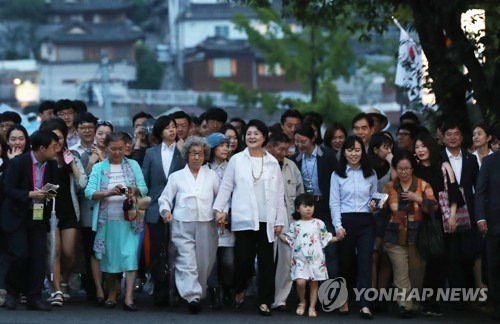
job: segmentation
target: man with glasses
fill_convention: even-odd
[[[397,133],[397,148],[400,150],[405,150],[412,151],[413,149],[414,138],[415,138],[419,130],[419,127],[414,124],[410,123],[404,123],[399,126]]]
[[[7,140],[6,137],[9,128],[15,125],[21,124],[22,118],[21,120],[21,116],[17,113],[13,111],[7,111],[1,114],[0,115],[0,136]]]
[[[71,146],[77,145],[80,140],[78,133],[75,128],[74,123],[76,115],[76,111],[72,101],[68,99],[62,99],[57,101],[54,108],[54,112],[57,117],[62,119],[65,123],[68,128],[68,132],[67,141],[68,147],[73,147]]]
[[[77,131],[78,135],[80,139],[76,145],[70,147],[70,150],[78,152],[81,157],[86,150],[90,155],[92,150],[92,146],[95,140],[95,131],[97,124],[98,119],[92,114],[87,112],[85,112],[78,115],[75,120],[74,125]]]

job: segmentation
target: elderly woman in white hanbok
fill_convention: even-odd
[[[191,313],[197,313],[201,310],[200,299],[205,297],[208,277],[214,264],[217,250],[217,238],[216,225],[212,208],[219,186],[220,179],[215,172],[207,168],[202,168],[205,158],[209,157],[210,147],[204,138],[193,136],[187,139],[181,152],[182,156],[188,161],[184,169],[175,172],[170,175],[166,186],[159,200],[159,210],[164,221],[172,221],[172,240],[178,251],[175,261],[175,280],[179,295],[189,303],[188,308]]]

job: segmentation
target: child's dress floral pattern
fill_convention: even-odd
[[[332,234],[328,232],[325,223],[318,219],[313,219],[308,221],[298,220],[291,224],[289,232],[284,234],[287,240],[288,244],[292,247],[293,251],[291,273],[292,280],[301,279],[319,281],[328,279],[328,275],[325,263],[325,258],[323,250],[333,238]]]

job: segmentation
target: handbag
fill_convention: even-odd
[[[440,256],[444,254],[445,250],[444,233],[441,227],[440,223],[432,213],[424,217],[424,218],[419,227],[416,242],[416,248],[420,255],[426,260]]]
[[[445,233],[450,233],[449,225],[448,222],[451,215],[451,210],[449,201],[448,188],[447,174],[447,170],[444,164],[443,164],[441,169],[443,174],[444,182],[444,190],[439,192],[439,202],[442,215],[443,228]],[[461,232],[471,229],[471,224],[468,209],[466,204],[461,207],[457,207],[456,214],[456,227],[455,232]],[[465,197],[464,193],[463,188],[459,187],[460,192],[465,203]]]

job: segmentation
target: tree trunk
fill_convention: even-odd
[[[457,65],[453,60],[450,52],[446,45],[444,32],[443,19],[436,7],[435,0],[410,0],[410,5],[412,9],[416,29],[419,35],[422,48],[429,62],[429,74],[432,79],[432,88],[436,98],[436,102],[439,106],[445,120],[455,119],[462,122],[467,135],[470,126],[468,120],[466,100],[467,80],[461,71],[458,70]]]

